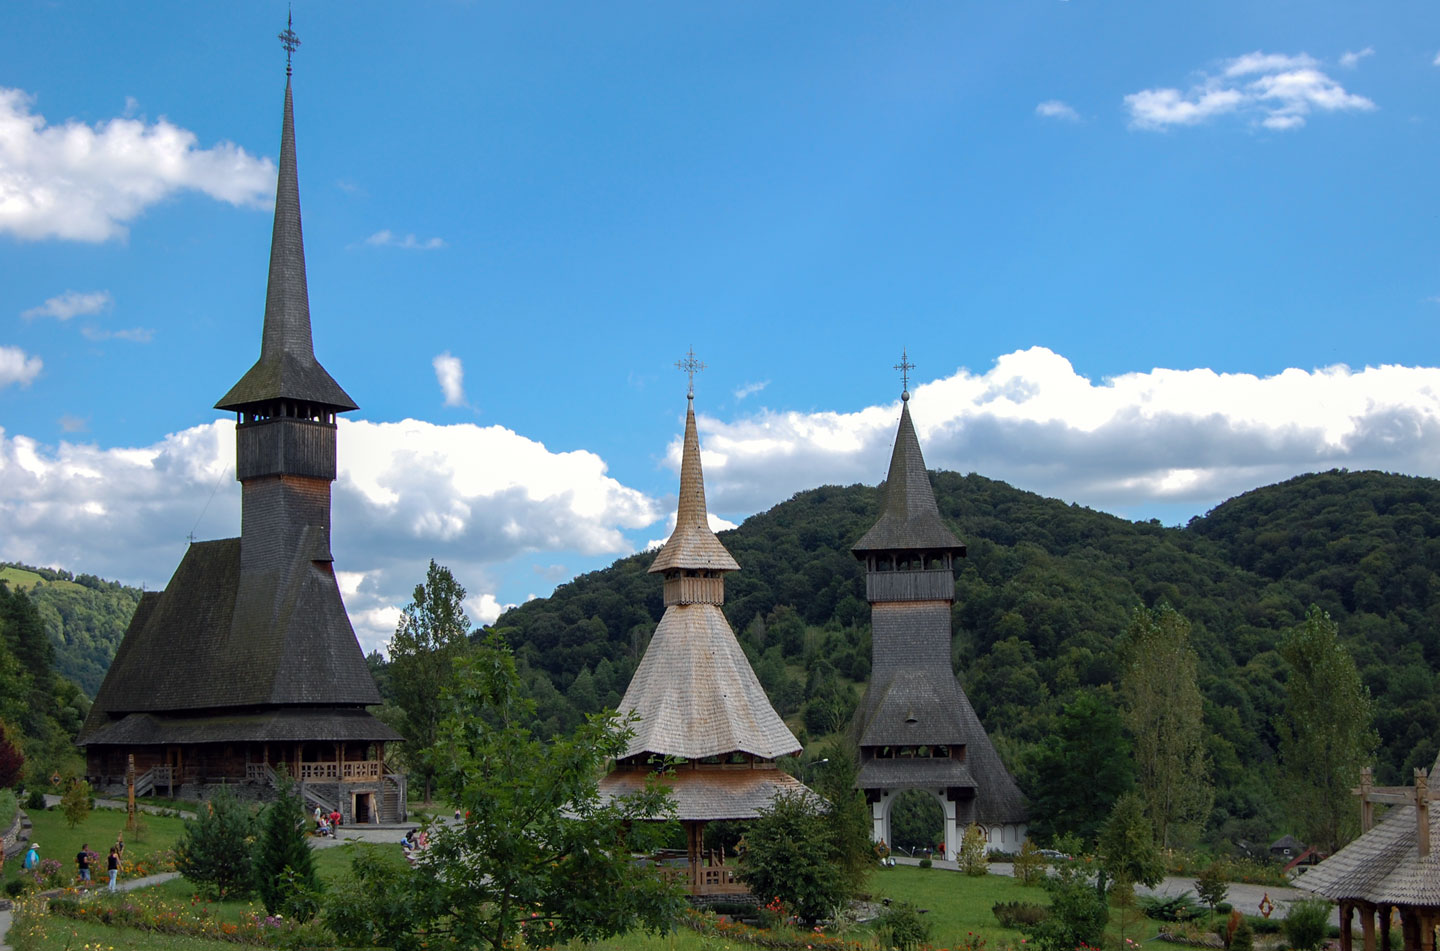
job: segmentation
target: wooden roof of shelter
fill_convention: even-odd
[[[294,708],[191,716],[143,713],[134,713],[100,728],[87,739],[89,744],[130,746],[163,744],[297,742],[319,740],[349,742],[397,741],[402,739],[400,734],[362,709]]]
[[[1302,874],[1294,885],[1334,900],[1362,900],[1378,905],[1400,905],[1440,907],[1440,854],[1430,848],[1430,842],[1440,842],[1440,818],[1428,803],[1436,796],[1429,790],[1425,771],[1417,770],[1415,789],[1377,790],[1368,800],[1393,803],[1383,819],[1340,850]],[[1414,798],[1418,794],[1423,805],[1397,803],[1400,797]],[[1429,775],[1440,769],[1439,756]],[[1367,793],[1362,782],[1362,801]]]
[[[902,410],[884,490],[883,506],[880,518],[851,548],[861,558],[868,552],[901,550],[948,551],[963,558],[966,549],[941,519],[909,410],[907,393],[902,395]]]
[[[755,819],[781,793],[814,794],[796,778],[776,768],[694,769],[682,767],[658,777],[658,781],[672,792],[675,806],[674,818],[683,821],[714,821]],[[602,796],[617,797],[637,793],[643,789],[650,774],[636,770],[619,770],[611,773],[602,779],[600,786]]]
[[[652,574],[674,569],[737,571],[740,567],[709,527],[697,430],[692,396],[687,398],[687,411],[682,455],[680,488],[675,529],[649,569]]]
[[[803,748],[771,705],[718,604],[723,603],[723,577],[706,579],[706,594],[699,601],[685,601],[667,591],[667,608],[619,706],[620,712],[634,711],[640,718],[624,757],[647,753],[695,759],[741,752],[766,759],[797,753]],[[739,567],[708,526],[692,396],[687,409],[676,529],[654,563],[666,569],[735,570]]]
[[[280,155],[261,356],[216,405],[216,409],[237,410],[281,398],[327,407],[336,411],[354,410],[358,407],[315,358],[313,349],[299,200],[291,83],[288,77],[285,92]]]

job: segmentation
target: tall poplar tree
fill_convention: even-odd
[[[1209,775],[1202,699],[1197,682],[1197,657],[1189,642],[1190,622],[1165,603],[1154,609],[1138,608],[1119,644],[1122,694],[1127,704],[1127,722],[1132,734],[1137,786],[1145,801],[1147,815],[1154,824],[1158,844],[1167,848],[1181,827],[1202,824],[1214,800]]]
[[[431,559],[425,582],[416,586],[411,603],[404,609],[388,648],[392,698],[402,714],[400,729],[406,740],[405,756],[412,773],[423,780],[425,801],[429,802],[435,771],[424,754],[435,745],[444,708],[441,691],[453,682],[453,661],[464,651],[471,623],[462,606],[467,591],[455,579],[448,568],[438,565]]]
[[[1355,835],[1358,828],[1358,813],[1350,790],[1378,744],[1370,695],[1348,650],[1339,642],[1337,626],[1327,613],[1312,604],[1304,622],[1285,634],[1277,651],[1290,667],[1283,709],[1277,724],[1283,789],[1292,820],[1309,844],[1331,853]]]

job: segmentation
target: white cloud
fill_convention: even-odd
[[[44,303],[21,312],[20,316],[28,321],[38,317],[52,317],[64,322],[76,316],[98,314],[109,309],[113,304],[113,297],[108,291],[80,292],[67,290],[63,294],[47,299]]]
[[[1095,382],[1077,374],[1067,359],[1043,347],[1003,355],[987,373],[959,370],[951,377],[913,386],[911,409],[930,467],[977,472],[1031,490],[1114,511],[1172,502],[1193,503],[1199,511],[1242,491],[1304,472],[1337,467],[1372,468],[1440,477],[1440,368],[1371,367],[1356,371],[1340,366],[1307,371],[1294,368],[1269,377],[1190,370],[1157,369]],[[716,511],[739,514],[761,510],[800,490],[824,483],[876,483],[885,477],[899,403],[846,414],[765,412],[730,422],[699,417],[709,504]],[[667,464],[678,468],[679,440],[671,444]]]
[[[1339,58],[1339,62],[1342,67],[1349,69],[1354,69],[1359,65],[1360,61],[1374,54],[1374,48],[1368,46],[1363,49],[1358,51],[1347,51]]]
[[[82,333],[89,341],[99,341],[115,339],[141,343],[147,343],[152,341],[154,336],[154,329],[134,328],[118,330],[107,330],[93,326],[82,327]]]
[[[0,345],[0,388],[13,384],[26,386],[38,376],[43,367],[43,362],[39,356],[30,356],[18,347]]]
[[[433,358],[432,363],[437,381],[444,395],[444,406],[462,406],[466,404],[463,385],[464,370],[461,359],[446,351]]]
[[[762,391],[769,385],[770,381],[766,380],[758,382],[748,382],[738,387],[733,391],[733,395],[736,400],[743,400],[750,396]]]
[[[439,237],[420,239],[413,233],[400,236],[388,230],[381,230],[366,238],[364,244],[371,246],[383,246],[414,250],[434,250],[446,247],[446,242]]]
[[[1207,75],[1186,91],[1168,87],[1143,90],[1124,97],[1133,129],[1162,130],[1173,126],[1194,125],[1224,114],[1237,113],[1250,116],[1256,124],[1274,130],[1290,130],[1302,127],[1313,112],[1366,111],[1376,108],[1372,100],[1349,92],[1319,68],[1319,64],[1309,55],[1269,54],[1257,51],[1226,62],[1218,75]],[[1352,56],[1369,55],[1363,51]]]
[[[33,99],[20,89],[0,88],[0,231],[24,240],[59,239],[98,242],[127,236],[127,224],[152,205],[181,191],[195,191],[234,205],[261,206],[274,189],[275,167],[269,160],[253,157],[232,143],[222,142],[208,149],[198,148],[196,135],[163,119],[153,123],[124,116],[89,125],[74,119],[52,127],[43,116],[31,111]]]
[[[1054,99],[1041,102],[1035,108],[1036,114],[1043,117],[1058,119],[1071,122],[1080,122],[1080,116],[1075,109],[1063,101]]]
[[[585,450],[559,453],[502,427],[444,426],[413,420],[391,423],[340,420],[338,438],[341,477],[334,485],[334,548],[353,622],[367,650],[382,646],[394,629],[396,606],[405,604],[431,557],[449,566],[472,592],[471,615],[481,621],[503,606],[490,572],[492,565],[538,552],[575,553],[585,557],[628,554],[634,547],[625,534],[653,524],[663,515],[655,500],[610,478],[603,459]],[[0,559],[78,568],[153,588],[163,586],[179,560],[192,529],[201,538],[234,536],[239,530],[239,487],[234,481],[234,425],[223,420],[173,434],[152,446],[106,449],[77,441],[44,447],[30,436],[0,434]]]

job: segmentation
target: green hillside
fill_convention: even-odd
[[[37,611],[54,648],[53,662],[56,673],[77,683],[88,697],[94,697],[140,598],[141,590],[86,574],[75,575],[65,571],[11,564],[0,564],[0,580],[13,590],[26,592]]]
[[[1200,662],[1217,792],[1211,834],[1261,839],[1279,822],[1272,778],[1277,741],[1274,723],[1283,693],[1284,666],[1274,649],[1284,630],[1300,622],[1312,601],[1332,613],[1378,704],[1379,776],[1392,783],[1434,760],[1440,734],[1436,671],[1440,639],[1440,481],[1379,473],[1338,471],[1302,477],[1244,494],[1180,529],[1132,522],[1023,491],[978,475],[932,474],[938,505],[970,550],[957,576],[952,655],[955,669],[1022,785],[1043,781],[1026,773],[1028,751],[1053,729],[1061,706],[1083,691],[1104,692],[1117,678],[1112,646],[1136,606],[1168,602],[1189,619]],[[844,721],[869,670],[869,628],[861,572],[847,548],[875,518],[879,492],[870,486],[810,489],[720,536],[743,569],[727,579],[726,613],[779,711],[815,736]],[[504,614],[496,623],[528,666],[545,715],[558,727],[619,698],[662,610],[659,580],[645,573],[653,554],[619,560]]]

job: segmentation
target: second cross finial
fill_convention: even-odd
[[[695,373],[705,369],[707,365],[697,359],[691,346],[684,358],[676,362],[675,366],[687,374],[688,385],[687,398],[693,399],[694,392],[693,383]]]
[[[907,401],[909,397],[908,386],[908,374],[909,370],[914,369],[915,365],[908,361],[908,353],[906,348],[902,348],[902,361],[898,364],[894,365],[893,369],[898,370],[902,372],[902,400]]]

